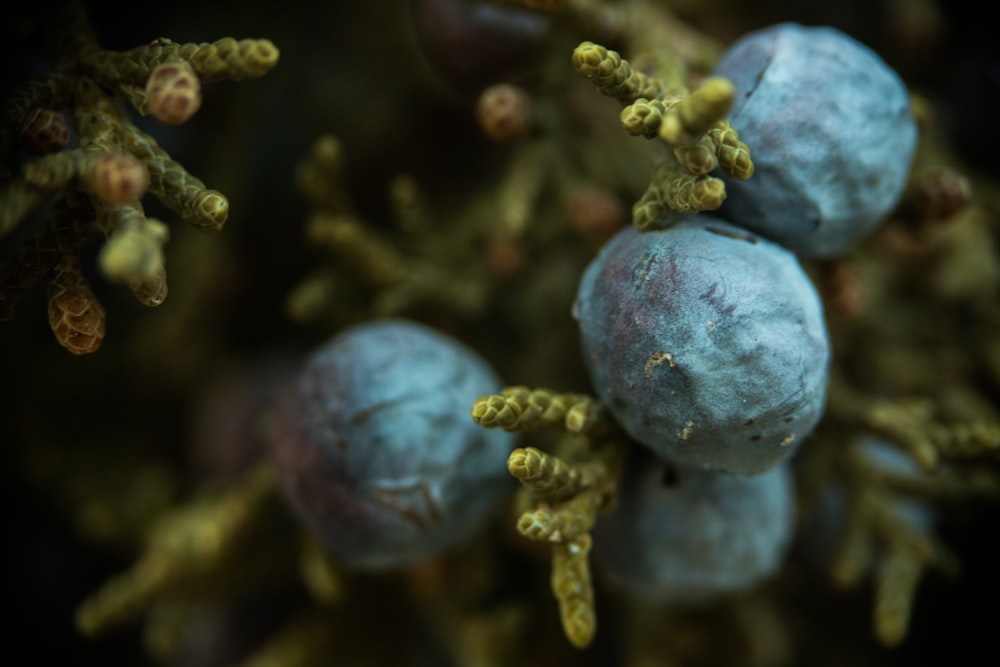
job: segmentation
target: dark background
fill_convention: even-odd
[[[201,112],[184,127],[149,129],[181,164],[230,197],[232,216],[220,236],[205,243],[225,243],[227,262],[207,270],[173,260],[172,248],[187,245],[200,233],[174,223],[167,253],[171,275],[191,272],[208,281],[198,287],[179,280],[166,304],[152,312],[141,307],[121,287],[94,283],[108,310],[108,332],[102,351],[85,359],[72,357],[56,344],[46,324],[44,290],[38,287],[25,298],[14,321],[0,323],[0,495],[0,525],[6,526],[2,563],[7,654],[31,657],[28,664],[144,664],[140,628],[130,627],[93,641],[79,639],[72,628],[72,612],[83,597],[132,562],[130,554],[78,538],[57,492],[26,472],[27,453],[38,439],[53,447],[75,450],[117,437],[133,445],[131,455],[165,461],[180,473],[196,475],[199,464],[190,450],[201,389],[231,368],[285,353],[297,354],[325,337],[325,330],[289,324],[282,310],[283,298],[317,256],[301,239],[308,207],[295,189],[292,173],[318,133],[333,132],[341,135],[352,161],[349,176],[359,209],[375,220],[385,215],[384,191],[392,173],[417,168],[427,175],[431,193],[459,187],[491,153],[467,118],[469,98],[448,90],[416,50],[407,2],[337,3],[241,3],[230,8],[182,1],[173,3],[91,3],[87,9],[105,47],[124,50],[164,35],[180,42],[213,41],[224,36],[269,38],[282,50],[279,66],[261,80],[220,84],[207,91]],[[969,169],[996,176],[1000,141],[991,123],[1000,104],[1000,55],[989,23],[973,2],[938,2],[930,25],[915,21],[909,35],[893,30],[892,12],[905,3],[870,1],[833,3],[765,2],[675,3],[692,23],[728,41],[749,30],[783,20],[836,26],[878,50],[906,81],[938,104],[940,122]],[[786,604],[824,620],[827,664],[907,665],[976,663],[995,653],[993,603],[998,593],[996,507],[974,506],[947,515],[940,536],[962,556],[963,572],[954,582],[932,573],[921,585],[908,641],[894,652],[879,648],[867,635],[870,589],[839,595],[804,569],[797,570],[802,585]],[[47,3],[4,10],[2,94],[46,62],[32,29]],[[201,288],[202,340],[182,349],[140,345],[135,339],[170,323]],[[434,114],[438,122],[414,135],[408,122]],[[91,267],[98,245],[84,249]],[[8,252],[13,240],[3,240],[0,252]]]

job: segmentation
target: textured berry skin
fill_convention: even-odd
[[[606,581],[626,593],[652,602],[686,604],[702,603],[720,594],[744,590],[778,571],[791,540],[795,521],[795,497],[788,465],[780,465],[763,474],[746,478],[690,468],[677,468],[647,459],[630,466],[616,510],[597,522],[594,534],[594,557],[596,567]]]
[[[469,419],[468,406],[475,397],[496,391],[501,382],[481,358],[457,341],[424,326],[401,320],[386,320],[356,326],[340,334],[316,351],[277,401],[273,449],[284,493],[301,520],[324,541],[333,554],[349,566],[370,570],[400,567],[440,554],[472,534],[512,489],[505,461],[513,445],[512,434],[480,428]]]
[[[607,243],[583,273],[573,311],[580,328],[584,360],[596,393],[632,438],[675,462],[747,475],[763,472],[789,456],[822,415],[828,377],[829,345],[819,297],[794,255],[781,247],[720,220],[703,214],[687,217],[665,230],[641,232],[626,227]]]
[[[736,90],[736,101],[728,120],[751,150],[756,173],[747,181],[727,180],[727,199],[720,211],[720,215],[809,257],[829,257],[844,253],[873,230],[897,204],[906,182],[918,137],[905,86],[897,74],[867,47],[835,29],[784,23],[747,35],[730,47],[712,73],[730,79]]]

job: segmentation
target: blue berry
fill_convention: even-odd
[[[705,601],[721,594],[747,589],[778,571],[794,534],[795,514],[794,490],[788,465],[780,465],[761,475],[741,477],[643,460],[630,464],[616,509],[597,523],[594,533],[594,565],[608,583],[631,595],[652,602],[690,604]]]
[[[583,273],[573,310],[580,328],[584,359],[595,392],[632,439],[679,463],[747,475],[763,472],[789,456],[820,418],[824,407],[830,350],[819,296],[794,255],[780,246],[705,214],[686,217],[664,230],[642,232],[626,227],[607,243]]]
[[[721,216],[778,242],[806,257],[829,257],[844,253],[871,232],[897,204],[907,179],[918,136],[906,89],[899,77],[875,52],[833,28],[783,23],[747,35],[730,47],[712,73],[730,79],[736,90],[736,99],[729,120],[750,149],[756,172],[748,181],[727,181],[727,199],[720,211]]]
[[[372,570],[399,567],[433,557],[458,544],[479,528],[512,489],[505,461],[513,445],[511,433],[477,427],[468,416],[468,406],[475,397],[496,391],[501,382],[483,359],[458,341],[418,324],[397,319],[357,325],[335,337],[312,355],[276,403],[274,453],[284,493],[301,520],[324,541],[333,554],[348,565]]]

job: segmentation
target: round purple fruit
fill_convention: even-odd
[[[731,80],[736,90],[736,100],[728,120],[751,150],[755,170],[751,179],[726,181],[727,198],[718,214],[808,257],[830,257],[845,253],[877,226],[897,204],[906,184],[917,141],[917,131],[907,90],[899,76],[872,50],[833,28],[784,23],[751,33],[733,44],[712,72]]]
[[[606,244],[584,272],[572,310],[580,328],[584,359],[595,392],[632,438],[677,463],[745,475],[762,473],[788,457],[816,424],[824,410],[830,354],[829,343],[819,296],[794,255],[782,247],[718,219],[703,214],[684,218],[664,230],[642,232],[628,226]]]
[[[697,604],[723,594],[745,590],[777,572],[790,545],[795,527],[795,497],[789,465],[780,465],[763,474],[750,477],[740,477],[643,460],[632,466],[624,481],[619,502],[613,513],[597,522],[594,535],[594,563],[607,582],[629,594],[654,603]]]
[[[483,359],[459,342],[425,326],[400,319],[362,324],[345,331],[317,350],[306,362],[276,403],[273,451],[284,493],[301,520],[347,565],[367,569],[399,568],[440,554],[472,535],[512,490],[505,461],[513,445],[512,434],[481,428],[468,418],[468,404],[476,397],[496,391],[501,382]]]

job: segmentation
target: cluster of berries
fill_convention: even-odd
[[[845,253],[889,214],[902,192],[917,138],[905,88],[895,73],[870,50],[836,30],[783,24],[747,36],[732,47],[713,73],[731,80],[739,96],[729,122],[752,149],[756,173],[750,180],[729,182],[729,198],[719,215],[685,216],[655,231],[622,230],[604,246],[583,275],[573,309],[594,391],[637,446],[624,480],[617,510],[598,524],[594,537],[595,556],[608,574],[636,593],[657,599],[687,600],[746,587],[776,570],[791,538],[795,510],[789,458],[819,420],[824,408],[831,352],[820,298],[798,260]],[[469,400],[502,387],[495,373],[466,345],[420,325],[400,320],[362,324],[340,334],[311,357],[286,390],[276,409],[275,454],[287,497],[300,516],[346,564],[367,568],[400,567],[442,552],[470,535],[511,490],[505,462],[512,446],[510,433],[479,428],[468,417]]]
[[[670,221],[654,232],[625,228],[606,244],[584,273],[573,308],[594,390],[627,433],[657,457],[640,457],[623,489],[620,507],[595,534],[595,555],[610,577],[643,597],[682,601],[743,588],[776,571],[793,533],[794,501],[787,462],[823,414],[831,353],[820,297],[798,260],[833,257],[847,252],[887,216],[902,194],[917,141],[906,88],[897,75],[871,50],[835,29],[781,24],[745,36],[725,54],[713,73],[731,80],[738,95],[729,121],[753,152],[754,177],[727,182],[728,197],[717,218],[703,214]]]

